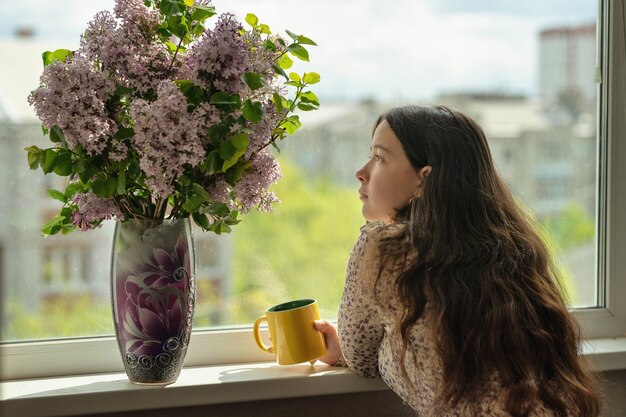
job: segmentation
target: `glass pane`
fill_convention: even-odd
[[[483,126],[499,169],[515,193],[542,224],[566,279],[566,285],[574,307],[597,306],[596,240],[597,88],[594,79],[596,52],[596,2],[592,0],[529,2],[441,1],[400,1],[391,6],[368,0],[306,2],[302,0],[257,2],[214,0],[218,11],[232,11],[242,22],[246,12],[253,12],[275,31],[294,30],[315,40],[319,46],[310,48],[311,64],[295,63],[294,71],[319,71],[323,81],[313,89],[323,102],[320,111],[302,114],[303,128],[281,145],[280,160],[284,176],[275,189],[281,201],[271,214],[251,213],[228,235],[217,236],[195,230],[198,271],[196,327],[248,325],[270,305],[297,298],[317,297],[323,316],[332,319],[336,314],[349,253],[363,223],[354,172],[366,160],[373,121],[385,108],[405,104],[448,104],[473,116]],[[107,224],[92,232],[42,238],[39,229],[59,208],[47,195],[47,188],[61,188],[60,178],[28,170],[24,146],[46,146],[39,123],[25,99],[41,72],[41,51],[76,47],[85,24],[98,10],[113,10],[113,1],[73,2],[62,0],[51,3],[16,2],[5,6],[0,21],[0,51],[6,62],[0,69],[0,277],[2,300],[2,340],[22,340],[112,333],[108,275],[113,224]]]

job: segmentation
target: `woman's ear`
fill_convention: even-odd
[[[414,194],[414,195],[409,202],[410,203],[412,202],[414,198],[422,196],[421,195],[421,189],[425,179],[430,173],[432,170],[432,166],[423,166],[418,172],[418,183],[417,188]]]

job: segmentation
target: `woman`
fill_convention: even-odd
[[[600,404],[596,383],[578,351],[580,340],[579,329],[566,307],[558,277],[545,246],[531,222],[496,171],[483,131],[471,118],[447,108],[410,106],[394,109],[381,116],[375,124],[369,160],[356,174],[361,184],[359,191],[366,223],[351,255],[338,320],[338,332],[329,321],[318,321],[315,326],[325,333],[329,350],[322,362],[338,365],[347,364],[355,373],[369,377],[380,376],[401,398],[423,416],[599,416]]]

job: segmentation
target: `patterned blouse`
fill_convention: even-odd
[[[421,416],[434,416],[434,401],[439,390],[439,384],[442,379],[442,368],[432,339],[425,325],[425,318],[429,313],[428,303],[423,314],[410,331],[409,344],[404,360],[410,384],[405,378],[400,365],[403,342],[396,325],[403,310],[394,294],[394,285],[398,267],[384,267],[378,285],[374,287],[380,266],[379,261],[379,243],[381,238],[401,234],[403,225],[384,225],[381,221],[367,224],[361,228],[361,234],[351,253],[343,295],[339,309],[338,330],[343,357],[337,365],[346,365],[356,374],[372,378],[380,375],[387,385]],[[502,388],[495,373],[474,403],[462,403],[438,417],[510,417],[504,408]],[[552,412],[539,405],[529,416],[534,417],[554,416]]]

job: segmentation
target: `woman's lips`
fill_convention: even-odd
[[[362,200],[366,199],[369,197],[365,194],[360,192],[359,194],[359,198]]]

